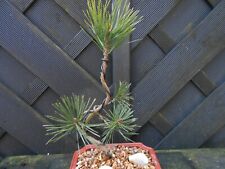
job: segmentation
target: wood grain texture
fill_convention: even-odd
[[[23,101],[8,89],[4,85],[0,83],[0,105],[1,109],[0,114],[0,126],[5,130],[12,135],[31,150],[36,153],[44,153],[53,152],[57,153],[58,152],[68,150],[69,152],[68,147],[65,146],[65,140],[60,142],[56,144],[53,144],[46,146],[46,143],[49,138],[45,134],[46,132],[42,124],[48,124],[49,122],[42,116]],[[69,145],[73,147],[74,143],[73,141],[69,142],[70,140],[68,139],[67,145]]]
[[[6,23],[0,26],[0,31],[5,33],[0,35],[0,44],[22,63],[25,67],[31,71],[45,82],[56,92],[61,95],[67,94],[71,94],[72,92],[76,92],[76,94],[85,94],[89,96],[100,98],[102,93],[102,89],[96,80],[94,79],[84,70],[77,64],[71,61],[70,57],[64,52],[39,30],[25,17],[17,10],[11,5],[6,1],[4,0],[0,2],[2,7],[0,19]],[[39,55],[40,51],[43,54]]]
[[[200,146],[219,129],[225,124],[225,84],[223,84],[217,89],[209,96],[204,100],[202,104],[201,104],[186,118],[175,128],[157,145],[157,148],[185,148],[196,147],[196,148]]]
[[[149,118],[154,114],[158,112],[162,106],[170,100],[183,86],[220,52],[224,48],[225,40],[225,23],[221,21],[224,19],[225,15],[224,6],[225,8],[225,1],[222,1],[198,26],[194,31],[193,31],[174,48],[154,69],[145,76],[145,77],[133,90],[135,102],[134,103],[135,115],[138,119],[138,125],[142,125],[146,123]]]

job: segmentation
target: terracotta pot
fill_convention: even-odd
[[[113,146],[122,145],[126,147],[138,147],[144,150],[147,150],[149,153],[152,159],[154,166],[155,164],[155,169],[161,169],[161,167],[158,159],[154,150],[150,147],[148,147],[141,143],[119,143],[117,144],[109,144],[109,146]],[[78,160],[78,155],[90,149],[94,149],[96,147],[93,145],[89,145],[85,146],[79,150],[75,151],[71,164],[70,169],[76,169],[76,165]]]

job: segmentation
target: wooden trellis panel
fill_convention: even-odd
[[[107,78],[113,88],[121,79],[132,83],[131,91],[135,99],[134,103],[135,115],[138,119],[138,124],[142,126],[139,130],[140,134],[133,139],[143,142],[147,145],[158,148],[177,148],[220,147],[225,146],[225,91],[224,87],[225,77],[225,0],[164,0],[160,1],[140,0],[130,0],[133,7],[139,10],[144,19],[137,27],[134,33],[112,54],[111,65],[109,69]],[[55,113],[51,105],[59,96],[72,93],[85,95],[99,99],[103,98],[104,94],[99,79],[99,75],[101,60],[101,52],[81,28],[80,26],[84,27],[82,10],[86,8],[86,1],[62,0],[0,0],[0,7],[0,131],[0,157],[15,154],[58,153],[72,152],[75,148],[76,144],[73,137],[68,137],[55,144],[45,146],[47,138],[42,125],[46,123],[45,115]]]

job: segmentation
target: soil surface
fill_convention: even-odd
[[[110,166],[114,169],[155,169],[154,164],[149,154],[149,152],[140,148],[134,147],[127,147],[119,145],[112,147],[108,147],[104,146],[89,150],[79,155],[78,158],[77,169],[97,169],[105,165]],[[128,156],[132,155],[137,153],[143,153],[148,157],[149,161],[148,165],[141,167],[136,165],[131,162],[130,162]]]

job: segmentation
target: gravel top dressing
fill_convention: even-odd
[[[151,158],[148,151],[137,147],[129,147],[118,145],[116,146],[107,147],[105,146],[101,146],[95,149],[91,149],[79,154],[76,168],[79,169],[92,169],[107,168],[107,166],[111,167],[113,169],[155,169],[154,163]],[[129,156],[131,156],[138,153],[142,153],[145,154],[148,159],[148,161],[147,165],[141,166],[139,166],[130,161],[129,160]]]

